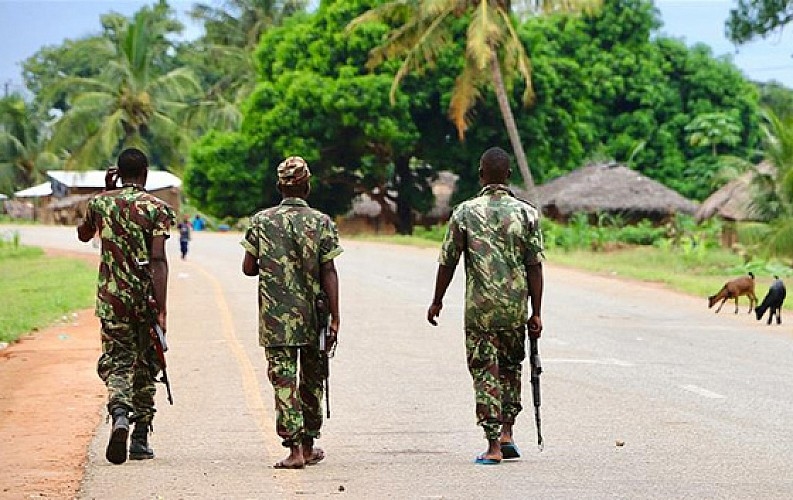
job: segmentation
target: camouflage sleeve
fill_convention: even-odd
[[[176,218],[174,210],[169,205],[163,205],[156,213],[154,227],[152,233],[153,236],[163,236],[167,239],[170,235],[170,229],[175,224]]]
[[[343,251],[342,247],[339,245],[337,229],[334,223],[329,217],[325,217],[322,224],[319,250],[320,262],[323,263],[329,262],[339,256]]]
[[[251,223],[245,231],[243,238],[240,243],[245,250],[252,255],[257,258],[259,257],[259,240],[256,234],[255,223],[255,219],[251,217]]]
[[[438,261],[441,265],[452,267],[456,266],[463,251],[465,238],[464,237],[465,232],[458,219],[456,211],[450,220],[442,245],[440,255]]]
[[[95,208],[96,202],[96,197],[92,197],[89,201],[86,207],[86,211],[84,215],[84,222],[87,226],[93,228],[95,232],[98,228],[96,222]]]
[[[543,239],[540,224],[539,217],[535,215],[529,229],[527,250],[525,258],[525,265],[535,265],[545,261]]]

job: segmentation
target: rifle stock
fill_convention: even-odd
[[[543,438],[541,432],[541,428],[540,407],[541,403],[540,382],[540,376],[542,372],[542,368],[538,351],[538,339],[530,337],[530,354],[531,376],[532,395],[535,411],[535,421],[537,429],[539,451],[543,451],[544,445]]]

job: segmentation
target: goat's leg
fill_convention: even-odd
[[[749,308],[748,313],[752,312],[757,303],[757,299],[756,295],[752,292],[751,291],[748,295],[749,301]]]
[[[771,307],[770,310],[767,322],[767,325],[770,325],[774,316],[775,312],[775,308]]]
[[[722,308],[722,307],[725,303],[728,298],[729,297],[725,297],[721,302],[719,306],[716,310],[715,313],[719,313]]]
[[[739,310],[738,303],[738,297],[736,294],[735,299],[735,309],[734,313],[737,314],[738,314]]]

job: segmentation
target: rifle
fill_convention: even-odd
[[[538,352],[538,339],[530,337],[530,354],[531,376],[532,395],[535,411],[535,419],[537,430],[539,451],[543,451],[544,445],[541,430],[540,405],[541,404],[540,387],[540,376],[542,372],[542,368]]]
[[[162,328],[157,319],[158,308],[156,302],[152,296],[147,299],[149,308],[151,327],[149,330],[161,368],[162,376],[158,381],[155,376],[155,381],[161,382],[165,385],[167,393],[167,398],[170,404],[173,405],[173,398],[166,368],[166,364],[165,353],[168,349],[165,333]]]
[[[325,395],[326,405],[326,415],[329,420],[331,416],[330,407],[330,397],[329,374],[330,358],[332,358],[335,352],[335,343],[328,349],[328,340],[331,335],[329,327],[329,308],[326,294],[321,292],[317,297],[315,304],[318,320],[319,345],[320,357],[320,369],[323,380],[323,387]]]

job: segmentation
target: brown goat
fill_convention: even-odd
[[[709,308],[712,308],[715,303],[721,300],[721,303],[715,312],[718,313],[726,301],[731,298],[735,298],[735,313],[738,314],[738,297],[745,294],[750,300],[749,310],[750,314],[757,303],[757,299],[755,293],[755,278],[752,272],[748,272],[748,276],[743,276],[728,281],[717,294],[709,297]]]

